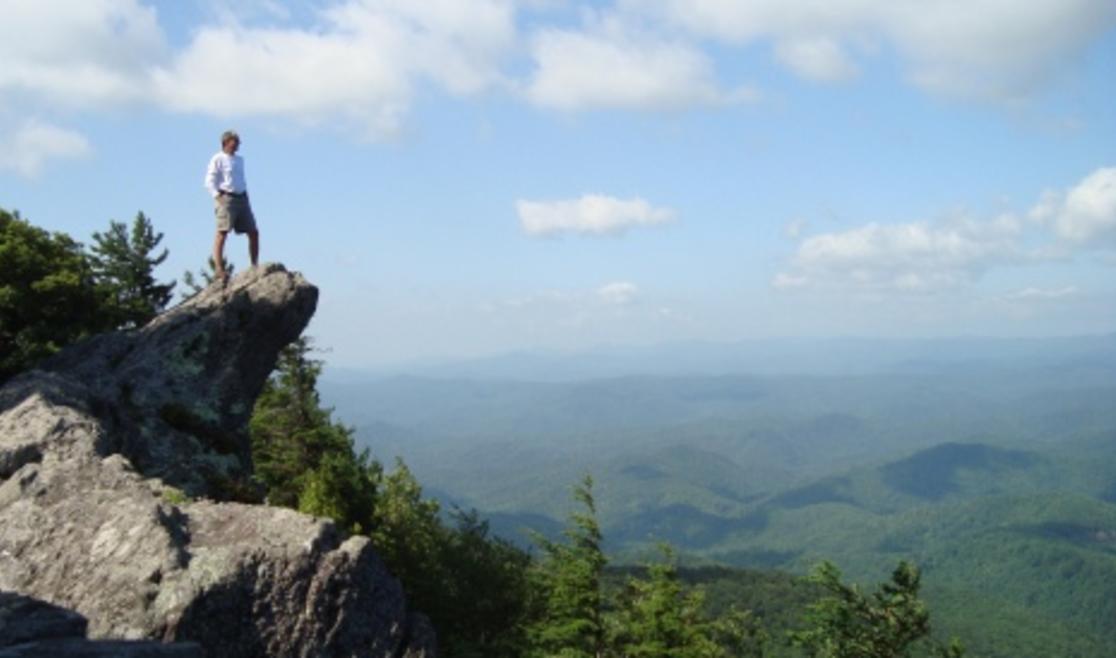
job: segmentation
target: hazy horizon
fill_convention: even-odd
[[[314,355],[325,362],[324,380],[333,384],[389,377],[428,377],[437,379],[571,382],[634,376],[799,375],[835,376],[918,371],[925,368],[1006,367],[1020,369],[1085,362],[1100,368],[1116,369],[1116,333],[1046,337],[1005,337],[965,336],[930,338],[814,337],[761,338],[727,342],[703,341],[681,341],[640,345],[598,345],[582,349],[560,350],[522,350],[465,357],[432,357],[364,365],[338,364],[327,349],[317,350]]]

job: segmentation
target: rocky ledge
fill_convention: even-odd
[[[246,426],[252,406],[282,347],[301,334],[316,308],[317,289],[280,265],[269,265],[235,276],[226,286],[214,285],[137,330],[101,335],[71,348],[0,388],[0,595],[16,595],[72,612],[93,639],[196,643],[207,656],[319,656],[434,657],[434,632],[422,616],[409,612],[399,583],[388,573],[365,537],[345,537],[330,522],[283,509],[229,501],[244,496],[252,466]],[[13,645],[13,626],[0,616],[0,656]],[[52,655],[106,655],[75,649],[82,641],[68,636],[69,649]]]

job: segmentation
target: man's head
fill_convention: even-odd
[[[240,140],[239,136],[236,131],[228,130],[221,135],[221,143],[222,149],[227,153],[231,154],[235,153],[239,146]]]

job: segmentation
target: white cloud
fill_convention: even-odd
[[[1050,222],[1057,214],[1061,205],[1063,195],[1051,190],[1047,190],[1041,196],[1039,200],[1028,213],[1028,219],[1039,224]]]
[[[1108,0],[1034,0],[1024,3],[1011,3],[998,0],[979,0],[965,3],[903,3],[895,6],[883,27],[889,39],[909,59],[909,75],[916,84],[930,91],[954,96],[1014,100],[1029,96],[1055,78],[1067,62],[1079,54],[1089,42],[1116,24],[1116,5]]]
[[[432,78],[452,93],[463,94],[473,93],[503,82],[499,69],[500,60],[515,45],[518,36],[515,24],[516,1],[510,0],[427,0],[421,3],[410,0],[352,0],[326,13],[337,32],[351,32],[373,47],[378,39],[396,43],[392,53],[398,66],[404,71]]]
[[[0,30],[0,93],[18,94],[69,106],[99,105],[144,100],[148,90],[147,71],[152,62],[158,62],[165,54],[165,42],[153,8],[144,6],[136,0],[85,0],[70,2],[55,0],[4,0]]]
[[[1116,246],[1116,166],[1096,170],[1064,194],[1047,192],[1031,212],[1031,216],[1041,221],[1052,222],[1055,230],[1060,237],[1073,243],[1097,246],[1105,245]]]
[[[778,60],[802,77],[822,82],[842,82],[855,77],[858,73],[857,68],[843,48],[836,40],[824,37],[785,39],[776,45],[775,53]]]
[[[1064,260],[1081,248],[1116,247],[1116,166],[1097,169],[1067,191],[1045,191],[1034,206],[1021,217],[1008,213],[987,221],[964,219],[934,223],[870,224],[840,232],[819,234],[802,239],[787,268],[773,277],[772,286],[782,290],[812,287],[833,287],[896,292],[935,292],[972,283],[991,267],[1035,261]],[[1075,286],[1055,289],[1027,288],[1007,296],[1008,300],[1053,299],[1077,293]],[[797,221],[784,230],[788,231],[798,229]]]
[[[27,121],[10,135],[0,137],[0,170],[9,170],[29,178],[38,175],[49,160],[82,158],[88,156],[92,150],[86,138],[79,133],[61,128],[36,119]]]
[[[314,123],[337,117],[362,124],[374,135],[395,131],[409,101],[409,82],[389,58],[389,35],[377,46],[368,50],[360,39],[292,30],[243,30],[222,27],[199,30],[189,48],[177,57],[172,69],[159,71],[155,78],[157,95],[164,104],[174,110],[196,112],[227,118],[249,115],[279,116]]]
[[[840,287],[869,290],[914,293],[936,292],[970,283],[994,265],[1021,261],[1025,256],[1018,243],[1022,224],[1008,215],[989,222],[962,220],[938,224],[919,222],[891,225],[870,224],[847,231],[810,236],[801,242],[788,271],[777,273],[772,286],[781,289],[811,287]]]
[[[235,12],[221,12],[221,23],[197,26],[185,47],[172,53],[158,23],[156,10],[133,0],[7,0],[0,25],[0,98],[6,95],[80,108],[140,101],[176,111],[194,112],[218,117],[275,116],[312,124],[337,120],[358,126],[372,137],[395,131],[409,106],[415,84],[428,79],[453,94],[467,94],[506,84],[500,72],[501,58],[517,44],[514,0],[349,0],[320,9],[311,25],[295,26],[281,19],[275,26],[243,25]],[[277,5],[263,2],[264,11],[248,11],[248,15],[276,16]]]
[[[998,0],[971,0],[967,2],[923,2],[919,0],[836,0],[797,2],[775,0],[619,0],[626,13],[652,17],[702,38],[711,38],[738,45],[766,39],[774,43],[779,59],[800,75],[828,80],[849,71],[845,51],[850,46],[864,52],[899,53],[911,81],[928,91],[955,96],[1008,100],[1028,96],[1052,78],[1091,41],[1116,25],[1116,4],[1108,0],[1034,0],[1023,3]],[[811,41],[825,46],[803,47]],[[824,57],[827,48],[834,57]]]
[[[701,50],[682,42],[634,32],[614,21],[605,21],[589,27],[587,31],[543,30],[534,37],[532,47],[536,68],[526,90],[527,99],[538,106],[567,111],[602,108],[668,110],[752,100],[755,94],[746,89],[727,93],[718,86],[711,60]]]
[[[654,207],[642,198],[621,199],[600,195],[585,195],[578,199],[553,201],[517,201],[516,206],[522,229],[529,235],[544,236],[565,233],[575,233],[597,235],[621,233],[632,227],[663,224],[674,220],[674,213],[670,209]]]
[[[320,25],[313,28],[247,28],[234,25],[208,27],[198,31],[187,48],[176,56],[173,64],[155,72],[156,96],[169,108],[221,116],[272,115],[315,124],[337,119],[361,126],[371,137],[395,132],[409,104],[416,79],[431,79],[453,94],[468,94],[500,83],[499,60],[515,40],[513,4],[505,0],[442,0],[418,3],[405,0],[351,0],[323,11]]]
[[[778,62],[801,77],[826,82],[849,80],[867,58],[898,54],[909,79],[934,93],[1016,100],[1056,77],[1093,39],[1116,25],[1116,4],[1109,0],[1039,0],[1023,3],[988,0],[928,3],[911,0],[832,0],[789,3],[778,0],[620,0],[605,10],[573,9],[551,0],[343,0],[306,4],[296,13],[309,22],[296,24],[289,4],[260,0],[218,13],[218,22],[191,27],[187,44],[173,50],[158,21],[158,4],[132,0],[5,0],[0,31],[0,100],[39,110],[45,104],[82,109],[121,103],[145,103],[159,108],[219,117],[270,116],[313,125],[344,125],[374,137],[395,132],[409,111],[417,87],[426,82],[455,96],[513,88],[535,106],[566,111],[594,109],[669,110],[747,102],[760,97],[754,89],[726,86],[719,78],[714,52],[725,44],[769,43]],[[581,25],[558,24],[579,10]],[[519,23],[537,26],[528,38],[520,33]],[[512,80],[523,63],[529,70]]]
[[[603,302],[609,305],[618,306],[625,306],[634,302],[639,291],[637,286],[631,282],[621,281],[606,284],[600,287],[596,291],[597,297]]]

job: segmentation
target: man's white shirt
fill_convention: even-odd
[[[238,194],[246,192],[246,179],[244,171],[244,162],[242,157],[238,155],[230,155],[220,150],[211,159],[208,166],[204,183],[206,188],[215,199],[221,191]]]

